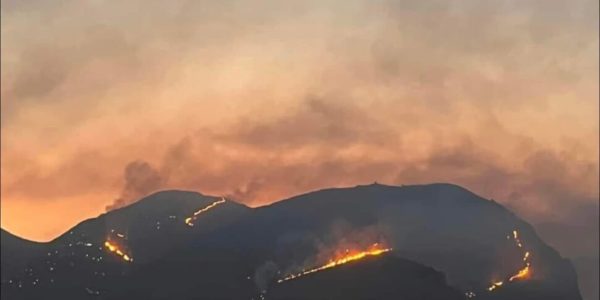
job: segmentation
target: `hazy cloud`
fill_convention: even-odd
[[[72,225],[109,207],[123,205],[160,188],[179,188],[229,196],[252,205],[260,205],[312,189],[368,183],[408,184],[440,181],[456,183],[509,206],[533,223],[597,224],[597,215],[581,220],[582,212],[598,205],[598,1],[419,1],[218,1],[41,1],[2,1],[1,85],[2,225],[14,232],[37,239],[50,239]],[[66,207],[77,201],[87,209],[71,219],[51,217],[51,207]],[[20,210],[39,216],[42,232],[23,222]]]
[[[125,185],[119,197],[111,204],[106,207],[107,211],[122,207],[136,201],[152,192],[159,190],[164,184],[165,180],[158,171],[145,161],[134,161],[127,165],[124,172],[124,177]]]

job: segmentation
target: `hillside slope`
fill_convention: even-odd
[[[369,291],[376,294],[388,278],[412,278],[434,290],[445,291],[445,280],[419,281],[421,267],[405,267],[412,264],[428,266],[444,274],[452,292],[448,292],[448,300],[458,291],[460,295],[476,295],[477,299],[580,300],[575,273],[570,263],[540,239],[531,226],[497,203],[482,198],[458,186],[447,184],[438,184],[396,187],[374,184],[365,186],[321,190],[297,196],[268,206],[252,209],[228,200],[194,193],[171,191],[154,194],[132,205],[81,223],[49,244],[51,255],[30,262],[31,273],[15,279],[8,285],[3,280],[3,295],[11,299],[35,299],[43,295],[64,299],[83,299],[87,297],[102,299],[250,299],[254,297],[287,297],[292,290],[300,289],[310,298],[319,293],[332,296],[320,288],[339,276],[347,266],[316,273],[309,277],[278,283],[281,278],[328,263],[334,258],[376,245],[393,249],[384,259],[368,259],[365,267],[349,268],[348,281],[357,280],[383,267],[382,279],[356,283],[360,291]],[[419,289],[395,289],[391,285],[386,287],[410,299]],[[107,240],[114,244],[129,260],[102,245]],[[185,220],[199,211],[191,225]],[[18,282],[25,286],[20,289],[14,286]],[[389,262],[390,266],[382,266],[380,261]]]

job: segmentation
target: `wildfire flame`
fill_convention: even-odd
[[[225,202],[226,202],[225,198],[221,198],[221,200],[216,201],[203,208],[198,210],[194,212],[192,216],[185,219],[185,223],[189,226],[192,227],[194,226],[193,221],[197,220],[197,216],[221,204]]]
[[[124,260],[128,262],[132,262],[133,260],[133,258],[123,252],[118,246],[114,244],[109,241],[105,241],[104,245],[109,251],[114,253],[116,254]]]
[[[492,283],[492,284],[488,289],[489,291],[493,291],[495,289],[502,286],[503,285],[503,281],[498,281],[500,282],[496,282]]]
[[[338,266],[349,262],[359,260],[369,256],[375,256],[380,255],[387,252],[392,251],[392,248],[382,248],[378,243],[374,243],[369,249],[362,251],[348,251],[341,257],[330,260],[327,264],[297,273],[289,275],[283,278],[278,280],[278,284],[279,283],[297,278],[302,276]]]
[[[522,261],[525,263],[525,267],[519,270],[513,275],[508,278],[508,282],[511,282],[515,280],[528,279],[531,274],[531,264],[530,260],[531,254],[529,251],[525,251],[523,255]],[[523,245],[519,237],[519,234],[517,230],[513,230],[513,235],[512,236],[515,242],[515,244],[518,248],[523,249]],[[503,285],[502,281],[494,282],[488,289],[488,291],[492,291]]]
[[[527,265],[522,269],[518,271],[518,273],[510,277],[509,280],[511,282],[516,279],[527,279],[530,273],[530,265],[528,262]]]

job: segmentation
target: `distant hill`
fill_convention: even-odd
[[[229,200],[189,192],[169,191],[154,194],[131,205],[83,222],[43,247],[48,255],[29,260],[27,274],[2,276],[2,299],[36,299],[40,297],[62,299],[261,299],[290,299],[290,293],[313,299],[335,295],[325,286],[334,285],[336,290],[343,288],[340,277],[356,288],[353,299],[383,299],[378,296],[364,298],[359,295],[380,295],[383,290],[394,292],[401,299],[451,299],[476,295],[477,299],[580,300],[576,276],[571,263],[542,241],[530,225],[494,201],[486,200],[456,185],[437,184],[396,187],[374,184],[349,188],[328,189],[304,194],[263,207],[252,209]],[[341,252],[362,249],[376,243],[394,249],[389,254],[356,262],[281,283],[276,281],[284,276],[327,263],[333,257],[339,257]],[[391,285],[390,278],[412,282],[411,287],[401,288]],[[105,244],[106,240],[114,244],[123,255],[112,252]],[[418,294],[425,290],[440,291],[432,295]],[[198,212],[191,225],[185,221]],[[503,282],[489,291],[492,282]],[[366,276],[371,280],[359,281]]]

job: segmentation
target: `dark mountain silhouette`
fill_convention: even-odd
[[[406,260],[392,256],[383,256],[354,262],[331,269],[277,285],[268,294],[268,299],[279,300],[297,300],[310,299],[314,300],[337,299],[351,300],[356,299],[392,299],[415,300],[457,300],[466,298],[461,292],[448,286],[445,281],[444,275],[431,268]]]
[[[580,299],[575,272],[570,263],[542,241],[531,226],[495,202],[484,199],[458,186],[447,184],[436,184],[397,187],[374,184],[349,188],[328,189],[305,194],[262,207],[252,209],[228,200],[199,215],[191,228],[184,222],[187,217],[221,199],[188,192],[170,191],[154,194],[131,205],[83,222],[43,247],[46,254],[29,260],[26,274],[2,274],[2,299],[35,299],[39,298],[76,299],[246,299],[335,299],[381,299],[382,291],[389,291],[399,299],[450,299],[476,295],[476,299]],[[393,248],[391,252],[280,283],[276,281],[289,274],[324,264],[343,249],[364,249],[376,243]],[[102,244],[108,239],[134,260],[128,262]],[[524,268],[526,251],[530,253],[526,260],[531,266],[526,278],[508,279]],[[503,280],[503,285],[489,292],[490,283]],[[346,280],[354,289],[343,295]],[[397,287],[408,280],[410,287]]]
[[[578,274],[578,280],[583,299],[600,299],[599,289],[600,275],[600,263],[598,255],[600,243],[598,233],[598,206],[589,208],[589,212],[581,216],[585,218],[576,221],[580,224],[555,223],[552,222],[536,224],[536,229],[545,242],[560,249],[569,249],[569,253],[560,253],[568,256],[575,266]],[[588,238],[581,238],[583,236]]]
[[[41,255],[45,248],[45,244],[26,240],[16,236],[3,229],[2,228],[0,239],[1,245],[2,245],[0,257],[2,263],[1,266],[1,273],[3,278],[9,275],[19,274],[23,274],[27,265],[27,263],[36,257]]]
[[[107,290],[122,285],[131,271],[161,257],[170,250],[184,245],[190,241],[231,222],[236,218],[250,211],[250,208],[234,202],[228,201],[220,205],[218,209],[197,219],[191,228],[184,220],[199,209],[203,208],[220,199],[220,197],[211,197],[192,192],[166,191],[154,194],[126,207],[103,214],[98,217],[84,221],[46,245],[40,255],[30,260],[25,274],[17,277],[3,275],[2,281],[3,286],[12,279],[11,284],[2,289],[2,294],[10,299],[15,292],[20,297],[35,299],[47,296],[46,288],[58,293],[56,297],[68,299],[78,299],[95,295],[98,290]],[[121,251],[134,261],[128,262],[114,253],[110,253],[105,245],[106,240],[117,246]],[[2,264],[4,268],[4,258]]]
[[[227,201],[209,214],[204,215],[193,222],[194,226],[189,226],[185,223],[185,219],[192,216],[194,212],[220,200],[221,197],[206,196],[194,192],[172,191],[165,191],[154,194],[126,207],[103,214],[96,218],[87,220],[79,224],[52,242],[64,245],[89,242],[95,245],[102,245],[107,240],[112,240],[117,244],[126,248],[127,252],[134,258],[136,262],[144,263],[160,257],[166,252],[206,233],[228,224],[244,214],[249,213],[251,209],[241,204],[231,201]]]

